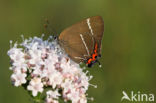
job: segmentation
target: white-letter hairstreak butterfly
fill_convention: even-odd
[[[101,43],[103,35],[104,29],[104,24],[103,20],[101,16],[94,16],[81,21],[69,27],[64,30],[63,31],[60,35],[58,39],[60,44],[64,49],[65,51],[73,61],[78,62],[76,63],[84,62],[89,66],[87,67],[91,67],[94,63],[99,62],[98,60],[100,56],[101,58]]]

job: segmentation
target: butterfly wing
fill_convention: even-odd
[[[93,51],[94,47],[93,48],[94,42],[93,37],[89,35],[89,30],[88,30],[86,22],[82,22],[84,21],[80,22],[66,29],[61,33],[59,37],[59,41],[61,45],[64,49],[67,54],[71,57],[71,59],[78,63],[85,60],[85,59],[91,55],[91,51]]]
[[[92,33],[95,40],[96,43],[97,41],[98,47],[98,53],[101,54],[101,47],[102,45],[101,44],[104,32],[104,22],[101,16],[93,16],[95,17],[88,18],[88,20],[90,23],[90,30]]]
[[[89,57],[90,57],[93,52],[94,48],[95,41],[97,41],[100,47],[101,40],[102,34],[103,36],[103,31],[99,31],[97,30],[102,30],[103,22],[101,23],[102,18],[98,16],[96,16],[84,20],[75,24],[70,27],[69,27],[62,32],[59,37],[59,41],[61,45],[64,49],[67,54],[71,57],[71,59],[78,63],[85,60]],[[101,20],[96,20],[96,19],[100,19]]]

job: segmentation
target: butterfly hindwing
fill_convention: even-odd
[[[104,29],[104,22],[101,16],[93,16],[95,17],[91,17],[89,21],[90,21],[90,25],[92,29],[94,40],[95,38],[95,42],[97,42],[98,46],[98,53],[101,54],[101,43],[103,35]]]

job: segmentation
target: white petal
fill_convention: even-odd
[[[32,91],[33,96],[37,96],[37,91]]]

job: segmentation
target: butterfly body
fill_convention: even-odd
[[[98,58],[100,57],[101,53],[101,43],[103,35],[104,27],[104,25],[102,17],[98,16],[93,16],[95,17],[88,18],[79,22],[75,24],[70,27],[69,27],[62,32],[59,37],[60,44],[64,49],[65,51],[73,61],[78,62],[76,63],[84,62],[89,66],[87,67],[91,67],[94,63],[98,62]]]

